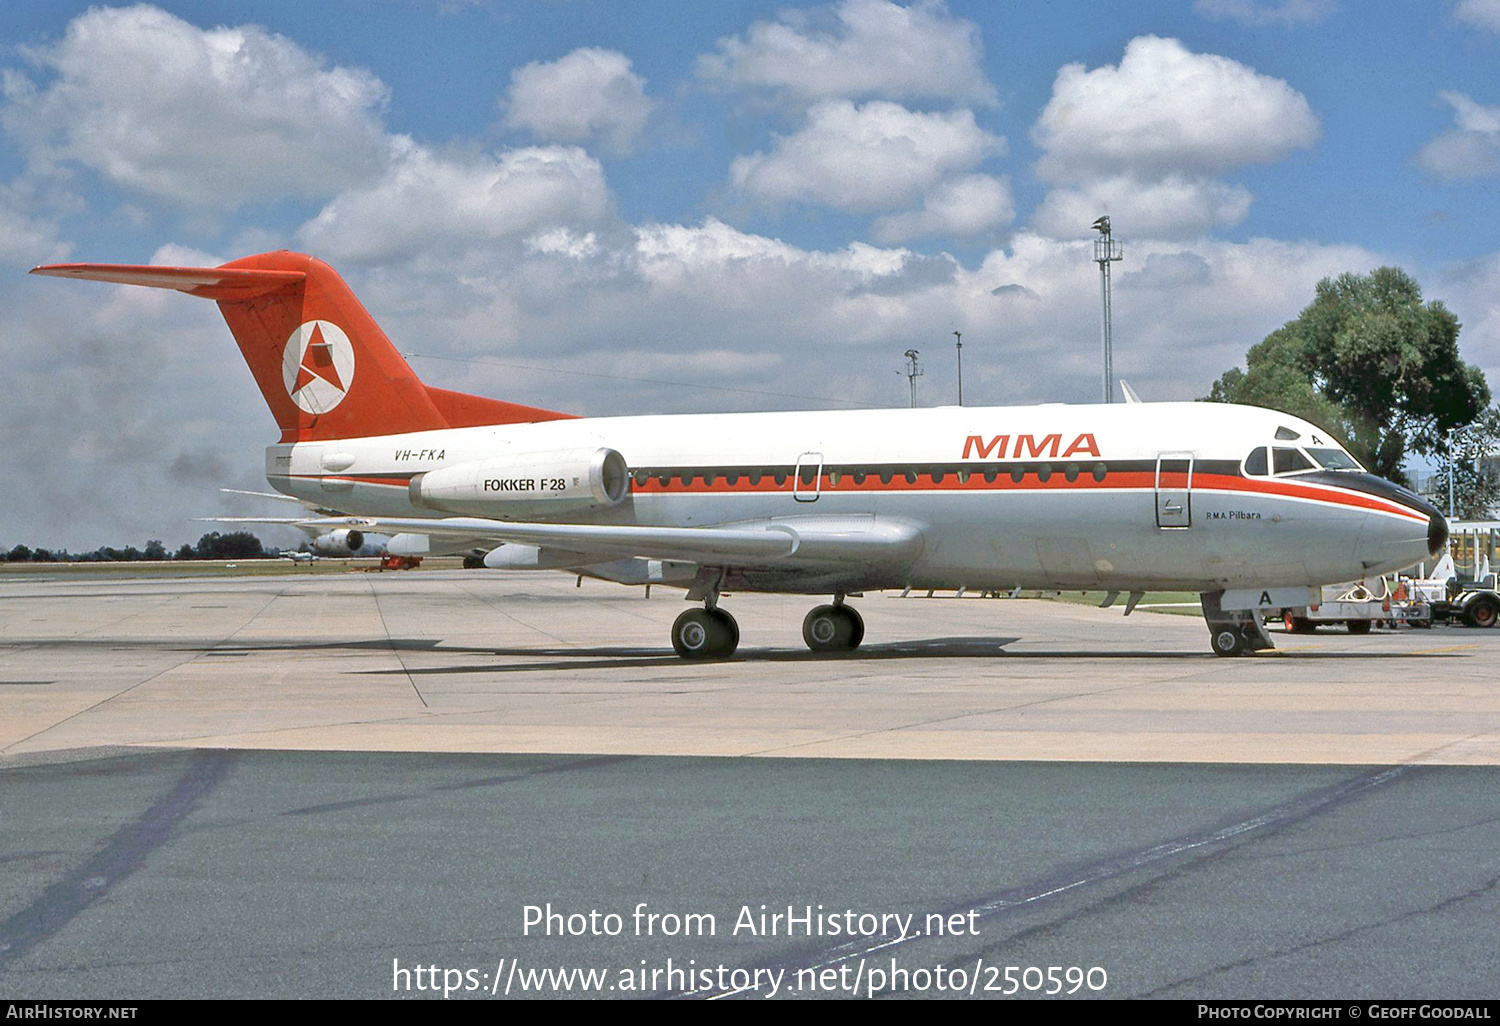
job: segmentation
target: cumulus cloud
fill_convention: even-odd
[[[577,146],[527,147],[490,156],[442,156],[401,136],[393,140],[389,167],[378,180],[340,193],[297,233],[302,243],[329,258],[363,262],[408,258],[424,250],[449,249],[459,252],[509,238],[519,239],[550,227],[589,225],[607,216],[612,202],[600,163]]]
[[[1453,9],[1453,15],[1459,22],[1500,34],[1500,0],[1461,0]]]
[[[1305,99],[1284,81],[1260,74],[1238,62],[1216,55],[1191,53],[1178,40],[1146,36],[1131,40],[1119,65],[1088,70],[1080,63],[1065,65],[1058,73],[1050,100],[1033,130],[1033,139],[1048,152],[1039,169],[1052,180],[1129,170],[1141,173],[1185,172],[1218,173],[1243,164],[1275,161],[1316,141],[1320,127]]]
[[[645,95],[645,80],[631,71],[631,61],[619,52],[596,48],[579,48],[554,62],[534,62],[512,72],[510,89],[502,102],[507,126],[528,130],[546,141],[577,143],[600,142],[616,153],[627,152],[644,126],[656,103]]]
[[[1335,0],[1196,0],[1194,7],[1199,13],[1212,18],[1232,20],[1250,27],[1320,23],[1339,9]]]
[[[997,103],[996,92],[983,73],[980,34],[974,23],[952,17],[940,0],[924,0],[907,7],[882,0],[845,0],[837,5],[806,11],[783,11],[774,22],[755,22],[744,35],[719,39],[716,53],[698,57],[697,73],[701,80],[725,87],[771,89],[804,100],[832,97],[937,98],[984,104]]]
[[[1419,151],[1417,160],[1426,170],[1445,178],[1470,178],[1500,174],[1500,108],[1479,104],[1466,94],[1446,90],[1437,95],[1453,109],[1455,127],[1431,140]]]
[[[1191,53],[1177,40],[1144,35],[1129,42],[1120,64],[1088,70],[1081,64],[1067,64],[1057,74],[1052,96],[1031,133],[1045,153],[1037,165],[1038,175],[1059,187],[1044,201],[1036,223],[1043,231],[1081,236],[1099,212],[1127,214],[1132,231],[1148,228],[1168,238],[1201,232],[1214,224],[1232,224],[1244,218],[1250,202],[1249,192],[1214,179],[1234,167],[1283,159],[1295,149],[1312,146],[1320,127],[1304,97],[1289,85],[1222,56]],[[1080,223],[1075,220],[1086,204],[1094,211]]]
[[[186,207],[232,208],[247,202],[288,195],[317,197],[332,194],[377,169],[386,157],[380,114],[388,93],[379,79],[363,70],[331,66],[286,38],[253,26],[203,30],[155,7],[140,5],[127,8],[93,8],[71,21],[63,38],[51,45],[22,51],[40,73],[41,83],[14,71],[5,76],[0,123],[22,143],[35,171],[71,163],[88,167],[123,187]]]
[[[794,202],[814,203],[854,212],[887,210],[910,204],[951,173],[969,169],[1004,148],[1004,140],[979,128],[969,109],[945,113],[918,113],[889,101],[871,101],[859,107],[847,100],[826,100],[813,107],[799,131],[777,139],[771,151],[736,158],[730,167],[734,188],[755,202],[772,207]]]
[[[1103,212],[1117,212],[1127,217],[1132,236],[1170,239],[1198,237],[1217,225],[1235,225],[1246,217],[1253,198],[1245,188],[1204,178],[1172,174],[1155,180],[1124,175],[1094,179],[1079,185],[1052,189],[1032,216],[1032,227],[1056,238],[1081,238],[1092,234],[1092,222]]]
[[[37,201],[34,192],[24,183],[14,183],[10,185],[0,185],[0,263],[16,266],[26,266],[47,262],[56,262],[64,259],[72,248],[60,239],[56,221],[36,214]]]
[[[919,237],[939,235],[962,237],[974,237],[1009,224],[1014,218],[1015,212],[1008,180],[988,175],[975,174],[957,176],[941,182],[924,196],[921,209],[890,214],[875,220],[871,235],[880,243],[896,243]]]

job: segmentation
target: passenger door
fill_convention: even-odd
[[[1156,462],[1155,481],[1155,501],[1156,523],[1159,528],[1172,529],[1188,528],[1192,525],[1191,496],[1194,454],[1187,452],[1167,452],[1159,454]]]
[[[816,501],[820,495],[823,466],[823,455],[819,452],[804,452],[798,458],[793,477],[793,496],[796,501],[808,503]]]

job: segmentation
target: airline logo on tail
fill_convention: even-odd
[[[283,378],[288,395],[300,409],[315,415],[329,412],[342,402],[351,385],[355,369],[355,358],[353,348],[346,333],[331,321],[315,320],[302,323],[287,340],[283,353]]]

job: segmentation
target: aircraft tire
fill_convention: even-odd
[[[845,615],[849,618],[851,626],[851,636],[849,644],[849,650],[857,649],[862,642],[865,632],[865,627],[863,619],[857,611],[846,605],[839,607]]]
[[[674,622],[671,633],[673,648],[681,658],[692,660],[726,659],[733,655],[739,641],[739,631],[736,621],[724,610],[694,609],[683,612]]]
[[[830,654],[848,652],[858,645],[863,635],[863,620],[852,609],[830,605],[822,605],[811,610],[804,620],[802,631],[804,641],[814,653]]]
[[[1215,655],[1226,657],[1240,655],[1247,649],[1244,637],[1238,629],[1231,626],[1227,626],[1214,629],[1211,635],[1211,645]]]

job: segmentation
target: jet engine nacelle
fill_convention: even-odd
[[[415,506],[444,511],[517,519],[570,513],[617,505],[628,493],[628,470],[624,458],[613,449],[598,448],[510,454],[455,465],[415,475],[409,486],[410,501]]]
[[[365,540],[363,533],[356,529],[338,529],[318,536],[312,540],[311,545],[314,551],[321,555],[345,555],[356,552],[363,547]]]

